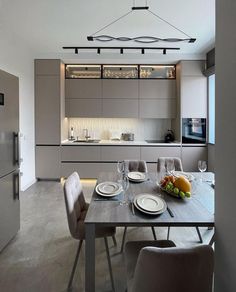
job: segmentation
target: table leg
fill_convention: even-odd
[[[211,245],[212,246],[215,241],[215,233],[213,233],[212,237],[209,243],[209,245]]]
[[[86,231],[85,248],[85,255],[86,259],[85,264],[85,291],[88,292],[95,292],[95,224],[85,224]]]

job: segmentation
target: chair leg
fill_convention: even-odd
[[[200,243],[203,243],[203,240],[198,226],[196,226],[196,230],[199,238]]]
[[[155,240],[157,240],[155,229],[153,226],[151,227],[154,239]]]
[[[116,238],[113,234],[112,239],[115,247],[116,245],[117,247],[117,243]]]
[[[125,241],[126,237],[127,227],[125,227],[124,230],[122,241],[121,249],[120,252],[123,253]]]
[[[167,236],[167,240],[169,240],[170,232],[170,227],[168,227]]]
[[[77,264],[79,257],[80,252],[82,247],[83,240],[81,240],[80,239],[78,248],[76,254],[76,255],[73,266],[69,281],[68,287],[67,290],[70,290],[72,285],[73,279]]]
[[[112,288],[112,291],[115,292],[115,289],[113,276],[111,262],[109,250],[108,245],[107,237],[104,237],[106,251],[108,263],[110,276]]]

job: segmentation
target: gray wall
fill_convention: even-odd
[[[235,185],[236,147],[235,129],[236,127],[236,32],[235,24],[236,14],[236,0],[216,0],[216,29],[217,33],[216,40],[216,147],[215,159],[216,181],[216,229],[217,233],[216,242],[216,265],[215,292],[231,292],[236,291],[236,234],[235,230],[236,224],[236,189]]]

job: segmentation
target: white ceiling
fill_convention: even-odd
[[[125,61],[132,59],[153,59],[158,60],[196,58],[204,56],[206,52],[214,46],[215,34],[215,0],[149,0],[147,3],[151,10],[197,40],[194,44],[184,43],[178,43],[173,45],[181,48],[180,52],[176,53],[170,53],[164,56],[160,53],[145,54],[145,56],[140,57],[140,53],[127,53],[121,56],[117,53],[102,53],[100,57],[93,53],[82,53],[79,55],[75,55],[71,52],[64,52],[61,46],[137,46],[137,44],[131,42],[127,43],[109,42],[111,43],[87,42],[87,36],[129,11],[133,5],[133,0],[36,0],[0,0],[0,34],[7,33],[20,42],[24,42],[27,46],[33,50],[35,57],[60,57],[68,60],[79,57],[82,61],[101,58],[103,60],[123,58]],[[161,37],[184,37],[179,33],[166,24],[160,21],[146,11],[135,11],[128,16],[102,32],[102,34],[109,34],[113,36],[129,36],[127,37],[146,35]],[[145,0],[136,0],[136,6],[145,6]],[[151,46],[168,46],[168,43],[156,43]]]

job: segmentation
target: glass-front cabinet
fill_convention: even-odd
[[[69,64],[65,64],[66,68],[65,72],[66,76],[65,75],[66,79],[176,79],[176,66],[174,65],[129,65],[109,64],[103,65]]]

